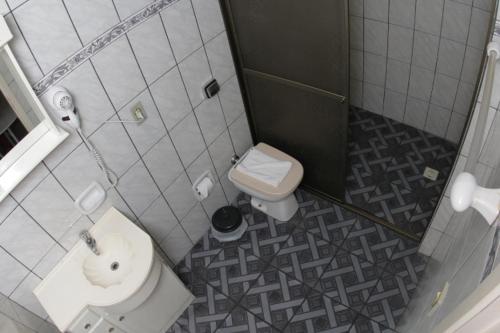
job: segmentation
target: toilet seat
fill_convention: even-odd
[[[282,161],[290,161],[292,164],[291,168],[287,175],[277,187],[272,186],[243,173],[236,169],[237,164],[232,167],[228,175],[229,178],[232,182],[237,184],[246,189],[248,194],[257,196],[265,200],[272,201],[278,201],[290,195],[297,188],[303,177],[303,168],[299,161],[285,153],[275,148],[264,143],[259,143],[255,148],[268,155]]]

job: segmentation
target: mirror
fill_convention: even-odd
[[[69,135],[57,127],[48,116],[46,111],[33,91],[23,72],[10,49],[8,43],[13,37],[4,19],[0,16],[0,201],[4,199],[26,176],[54,149]]]
[[[2,57],[0,60],[0,147],[0,160],[6,156],[21,140],[41,122],[41,115],[38,114],[31,108],[27,99],[23,94],[12,72]]]

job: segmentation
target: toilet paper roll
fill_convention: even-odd
[[[197,192],[198,192],[200,201],[208,197],[209,194],[214,185],[211,179],[207,177],[203,179],[202,179],[196,188]]]

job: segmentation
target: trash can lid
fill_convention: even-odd
[[[238,208],[231,206],[225,206],[220,208],[213,214],[212,219],[212,225],[216,231],[225,233],[233,231],[237,229],[242,223],[242,216]]]

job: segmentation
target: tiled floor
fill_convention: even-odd
[[[296,193],[301,209],[290,222],[279,222],[252,208],[246,196],[240,195],[238,204],[249,224],[249,228],[243,238],[236,242],[220,243],[207,234],[176,268],[178,274],[197,298],[168,332],[293,332],[394,332],[398,320],[406,308],[412,293],[425,266],[425,260],[416,254],[418,244],[400,237],[388,229],[364,219],[334,204],[318,198],[299,189]]]
[[[418,236],[422,236],[431,218],[452,167],[457,151],[457,146],[445,140],[425,132],[387,118],[356,108],[351,108],[350,115],[349,166],[347,173],[345,201],[384,219],[409,232]],[[432,181],[423,177],[423,173],[426,166],[436,169],[440,172],[437,181]]]

